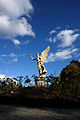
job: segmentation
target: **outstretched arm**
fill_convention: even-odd
[[[37,60],[35,57],[35,59],[31,56],[33,55],[29,55],[29,57],[33,60]]]
[[[36,59],[32,58],[30,58],[33,60],[38,60],[35,58]]]

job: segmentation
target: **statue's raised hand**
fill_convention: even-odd
[[[29,54],[29,57],[32,58],[32,56],[33,55]]]

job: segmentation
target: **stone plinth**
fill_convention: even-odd
[[[36,87],[47,87],[48,84],[46,80],[38,79],[36,80],[35,81]]]

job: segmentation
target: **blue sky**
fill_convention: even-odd
[[[12,76],[27,75],[30,77],[34,74],[38,75],[37,65],[36,61],[32,61],[29,57],[28,54],[32,54],[33,58],[36,58],[36,54],[37,52],[41,54],[42,51],[48,46],[50,46],[50,50],[45,64],[44,64],[48,72],[47,75],[53,74],[55,71],[58,76],[63,68],[70,63],[71,60],[80,60],[80,0],[30,0],[10,0],[0,0],[0,75],[5,74],[7,77]]]

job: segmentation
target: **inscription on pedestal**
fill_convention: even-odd
[[[42,80],[36,80],[36,86],[39,87],[47,87],[47,81],[45,80],[46,81]]]

